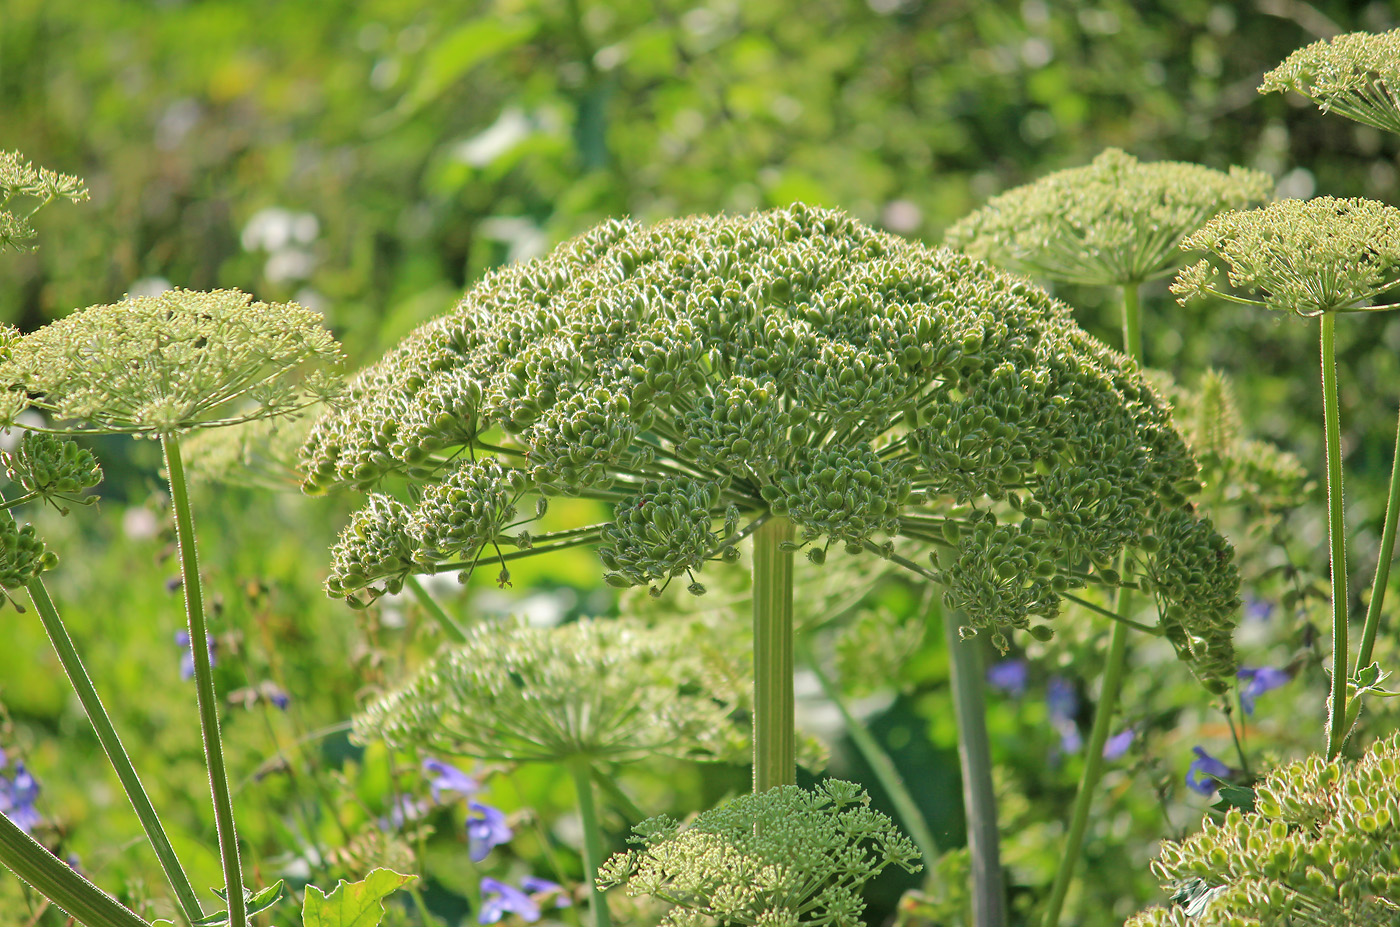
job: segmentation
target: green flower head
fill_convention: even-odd
[[[54,199],[61,198],[74,202],[88,199],[88,192],[79,178],[34,166],[16,151],[0,151],[0,251],[10,248],[17,250],[29,250],[37,234],[30,221],[35,213]],[[25,212],[17,213],[11,209],[18,197],[39,201]]]
[[[371,704],[354,722],[355,736],[363,741],[379,739],[398,749],[430,749],[438,753],[486,760],[554,762],[583,757],[597,763],[620,763],[659,754],[697,759],[718,759],[735,755],[744,744],[729,716],[736,697],[722,673],[713,672],[708,647],[691,632],[684,634],[664,629],[649,629],[627,620],[594,620],[541,629],[513,622],[474,626],[461,645],[447,645],[406,685]]]
[[[698,594],[706,563],[739,556],[739,543],[770,518],[789,518],[814,564],[831,548],[893,557],[900,537],[921,556],[937,546],[952,554],[919,569],[942,582],[969,625],[1003,632],[1058,613],[1061,592],[1088,583],[1126,581],[1111,564],[1127,548],[1133,581],[1147,582],[1150,556],[1144,541],[1184,508],[1197,468],[1162,404],[1130,362],[1086,336],[1063,306],[1031,284],[947,249],[934,250],[871,230],[841,213],[798,207],[737,217],[696,217],[649,226],[610,221],[541,260],[497,270],[469,292],[454,312],[421,328],[352,382],[347,401],[315,423],[304,449],[306,489],[409,487],[396,509],[378,496],[338,548],[337,561],[375,567],[333,572],[333,595],[395,588],[409,572],[464,571],[481,562],[587,543],[598,547],[612,585],[664,588],[675,579]],[[581,495],[613,506],[611,523],[520,534],[515,503]],[[1219,595],[1190,594],[1181,604],[1228,634],[1237,575],[1226,557],[1198,577]]]
[[[1209,251],[1229,265],[1228,288],[1222,285],[1220,270],[1207,259],[1182,270],[1172,287],[1182,303],[1195,296],[1214,295],[1236,302],[1292,312],[1309,317],[1328,312],[1364,309],[1371,300],[1400,284],[1400,210],[1372,200],[1320,197],[1310,200],[1285,199],[1262,208],[1220,215],[1183,241],[1182,249]]]
[[[1167,275],[1181,260],[1176,248],[1181,238],[1221,211],[1242,208],[1266,199],[1273,187],[1272,179],[1262,172],[1234,167],[1226,173],[1186,162],[1142,162],[1117,149],[1106,149],[1087,167],[1059,171],[993,198],[981,209],[963,218],[947,231],[946,243],[967,253],[1024,272],[1066,282],[1094,285],[1132,285]]]
[[[33,431],[26,431],[13,451],[0,452],[9,478],[25,490],[23,497],[7,502],[10,507],[29,498],[38,497],[57,506],[66,514],[67,509],[57,505],[56,499],[86,505],[96,500],[95,496],[82,497],[82,493],[102,482],[102,471],[93,454],[69,438]]]
[[[1325,760],[1319,755],[1275,769],[1255,791],[1255,811],[1230,810],[1221,821],[1205,820],[1201,832],[1181,842],[1165,842],[1153,869],[1177,902],[1173,907],[1152,909],[1129,920],[1128,927],[1331,927],[1338,925],[1390,925],[1400,922],[1400,757],[1400,735],[1392,735],[1372,746],[1360,760]]]
[[[1362,32],[1345,34],[1316,42],[1294,52],[1280,65],[1264,75],[1259,93],[1295,91],[1316,103],[1323,112],[1333,112],[1382,130],[1400,133],[1400,109],[1397,105],[1397,95],[1400,91],[1400,29],[1376,35]]]
[[[599,886],[625,885],[630,895],[650,895],[675,905],[660,922],[662,927],[689,927],[712,923],[796,927],[803,925],[861,926],[865,904],[860,892],[863,885],[893,863],[917,873],[919,852],[886,815],[868,808],[869,797],[853,783],[829,779],[810,791],[786,785],[755,795],[743,795],[702,814],[684,829],[668,817],[650,819],[634,828],[639,849],[613,856],[599,871]]]
[[[37,408],[58,422],[55,430],[121,433],[150,437],[177,434],[204,427],[233,424],[294,411],[333,392],[334,382],[317,367],[340,359],[339,350],[317,314],[293,304],[266,304],[236,290],[202,292],[174,289],[156,296],[129,298],[120,303],[83,309],[10,343],[0,358],[0,382],[8,387],[8,420],[27,405]]]

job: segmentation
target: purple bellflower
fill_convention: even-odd
[[[1219,787],[1219,780],[1229,778],[1232,770],[1224,763],[1207,752],[1201,746],[1196,746],[1192,748],[1197,758],[1191,763],[1185,778],[1186,786],[1203,795],[1212,795]]]
[[[1048,681],[1046,698],[1051,724],[1060,735],[1060,749],[1065,753],[1076,753],[1082,748],[1082,738],[1075,719],[1079,706],[1078,697],[1071,682],[1060,676],[1052,676]]]
[[[1240,691],[1240,700],[1245,715],[1253,715],[1257,697],[1268,691],[1281,687],[1291,680],[1292,676],[1287,670],[1266,666],[1256,668],[1242,667],[1237,672],[1238,679],[1247,683]]]
[[[38,783],[21,762],[16,762],[13,779],[7,779],[0,775],[0,812],[25,833],[30,833],[42,821],[34,806],[40,790]]]
[[[571,906],[572,900],[560,885],[549,880],[531,875],[527,875],[521,879],[521,886],[523,890],[534,895],[542,895],[556,892],[554,902],[556,908],[562,908]]]
[[[469,842],[469,857],[474,862],[482,862],[494,847],[508,842],[513,836],[513,831],[506,821],[506,815],[498,809],[473,800],[468,805],[470,812],[467,819],[466,826]]]
[[[1136,736],[1135,728],[1129,727],[1109,738],[1105,742],[1102,753],[1103,758],[1111,761],[1122,757],[1128,750],[1134,741]]]
[[[176,644],[184,650],[181,658],[180,671],[181,679],[187,681],[193,678],[195,671],[194,659],[189,634],[185,629],[175,632],[174,639]],[[211,665],[216,664],[216,644],[213,638],[208,639],[208,652]]]
[[[478,781],[458,768],[441,760],[430,758],[422,762],[423,771],[434,774],[430,784],[433,801],[441,804],[443,793],[454,793],[458,796],[470,796],[481,790]]]
[[[988,668],[986,672],[986,681],[990,687],[1013,697],[1020,697],[1027,689],[1029,673],[1026,661],[1018,658],[1012,658],[999,661]]]
[[[481,909],[478,915],[478,922],[483,925],[498,923],[505,913],[516,913],[528,924],[540,920],[541,913],[538,905],[531,896],[524,891],[489,877],[483,877],[480,886],[483,898]]]

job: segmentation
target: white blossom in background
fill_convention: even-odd
[[[263,273],[271,283],[306,279],[313,273],[317,262],[309,248],[319,236],[319,221],[315,215],[307,212],[295,212],[279,207],[268,207],[257,212],[248,221],[241,232],[240,241],[244,250],[249,252],[264,251],[269,254]]]

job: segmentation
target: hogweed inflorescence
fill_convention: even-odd
[[[697,927],[711,923],[760,925],[764,927],[860,927],[865,904],[860,892],[863,885],[893,863],[912,873],[919,870],[918,851],[884,814],[868,808],[869,796],[849,781],[826,780],[810,791],[787,785],[758,795],[743,795],[700,815],[685,827],[666,817],[647,820],[634,829],[641,848],[613,856],[599,875],[600,885],[626,885],[629,894],[654,896],[674,906],[660,922],[663,927]]]
[[[1225,210],[1242,208],[1264,200],[1272,190],[1274,180],[1263,172],[1237,167],[1224,172],[1184,162],[1141,162],[1119,149],[1106,149],[1089,166],[1058,171],[992,198],[986,205],[953,225],[946,234],[946,243],[970,254],[1022,271],[1072,283],[1100,286],[1138,284],[1167,275],[1180,263],[1178,242],[1208,219]]]
[[[1400,132],[1400,109],[1397,105],[1397,95],[1400,91],[1400,29],[1379,34],[1361,33],[1342,34],[1316,42],[1294,52],[1276,68],[1264,75],[1259,93],[1296,91],[1314,102],[1325,112],[1335,113],[1385,131]]]
[[[692,584],[708,559],[734,556],[736,543],[770,520],[787,520],[815,561],[836,541],[847,551],[889,553],[891,537],[905,536],[949,551],[932,569],[972,625],[1003,633],[1057,613],[1061,593],[1093,581],[1143,583],[1175,560],[1201,581],[1187,596],[1173,586],[1166,609],[1174,640],[1210,680],[1233,674],[1229,611],[1197,602],[1233,602],[1236,577],[1227,549],[1185,506],[1196,468],[1158,399],[1129,366],[1075,328],[1065,309],[1036,288],[967,258],[877,233],[838,213],[799,207],[735,218],[691,218],[654,227],[610,221],[536,262],[497,271],[468,293],[454,312],[419,329],[351,383],[348,401],[315,424],[305,449],[306,489],[374,488],[396,473],[420,488],[416,505],[376,494],[342,535],[328,588],[335,596],[397,588],[411,572],[467,571],[477,562],[597,543],[615,585],[651,584],[658,592],[677,576]],[[614,522],[521,537],[514,507],[528,494],[586,496],[616,504]],[[1130,578],[1111,566],[1124,547],[1132,549]]]

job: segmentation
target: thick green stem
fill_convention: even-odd
[[[1109,737],[1126,660],[1129,625],[1114,623],[1100,694],[1067,836],[1064,845],[1041,927],[1058,927],[1066,895],[1081,853],[1091,811],[1093,795],[1102,772],[1104,747]],[[1121,590],[1119,596],[1119,611],[1126,614],[1130,608],[1131,594],[1126,590]]]
[[[1123,671],[1127,657],[1129,628],[1136,623],[1131,621],[1132,597],[1129,589],[1119,589],[1108,653],[1102,680],[1102,686],[1068,831],[1042,922],[1042,927],[1058,927],[1068,889],[1081,854],[1095,791],[1102,772],[1104,747],[1108,739],[1116,709]],[[1143,360],[1139,291],[1137,282],[1123,284],[1122,328],[1124,352],[1141,364]],[[1125,553],[1119,562],[1119,574],[1127,577],[1127,557]]]
[[[985,716],[983,668],[977,644],[960,638],[958,612],[945,610],[943,616],[944,631],[949,656],[951,685],[959,737],[959,750],[968,846],[971,863],[973,919],[975,927],[1003,927],[1006,923],[1006,904],[999,854],[999,839],[989,742]]]
[[[877,779],[894,805],[900,821],[919,849],[925,868],[925,875],[929,881],[937,878],[937,866],[941,852],[927,822],[888,752],[879,744],[866,724],[851,712],[839,688],[821,668],[811,647],[803,642],[803,659],[811,668],[828,700],[836,707],[844,720],[847,733],[873,771]]]
[[[225,883],[230,927],[248,927],[236,829],[218,719],[218,702],[213,679],[192,515],[178,439],[172,434],[162,438],[174,512],[199,713],[216,823],[216,832]]]
[[[568,764],[576,787],[584,836],[584,871],[591,893],[591,904],[594,917],[594,927],[610,927],[611,923],[607,901],[604,892],[597,887],[597,873],[603,861],[604,845],[593,789],[591,764],[586,757],[573,757]]]
[[[796,763],[792,590],[793,578],[793,553],[781,547],[793,538],[793,525],[786,517],[777,516],[762,525],[754,536],[753,577],[754,653],[754,793],[760,793],[777,786],[796,784]]]
[[[1345,728],[1348,667],[1347,583],[1340,428],[1335,357],[1335,313],[1326,312],[1321,315],[1320,346],[1325,428],[1330,552],[1333,624],[1333,651],[1332,692],[1327,737],[1327,754],[1329,761],[1340,753],[1346,732]]]
[[[148,923],[90,882],[28,835],[7,817],[0,813],[0,863],[86,927],[152,927]]]
[[[42,581],[36,577],[26,588],[54,649],[145,832],[186,920],[192,923],[205,917],[196,894],[174,851],[127,752],[112,722]]]
[[[1358,670],[1369,665],[1379,627],[1382,607],[1386,592],[1388,577],[1395,548],[1397,525],[1400,520],[1400,426],[1398,424],[1389,491],[1386,505],[1384,526],[1377,564],[1356,664]]]
[[[405,584],[417,601],[437,623],[447,638],[455,643],[462,643],[466,641],[466,635],[461,628],[432,597],[423,586],[417,576],[409,575],[406,579]]]

